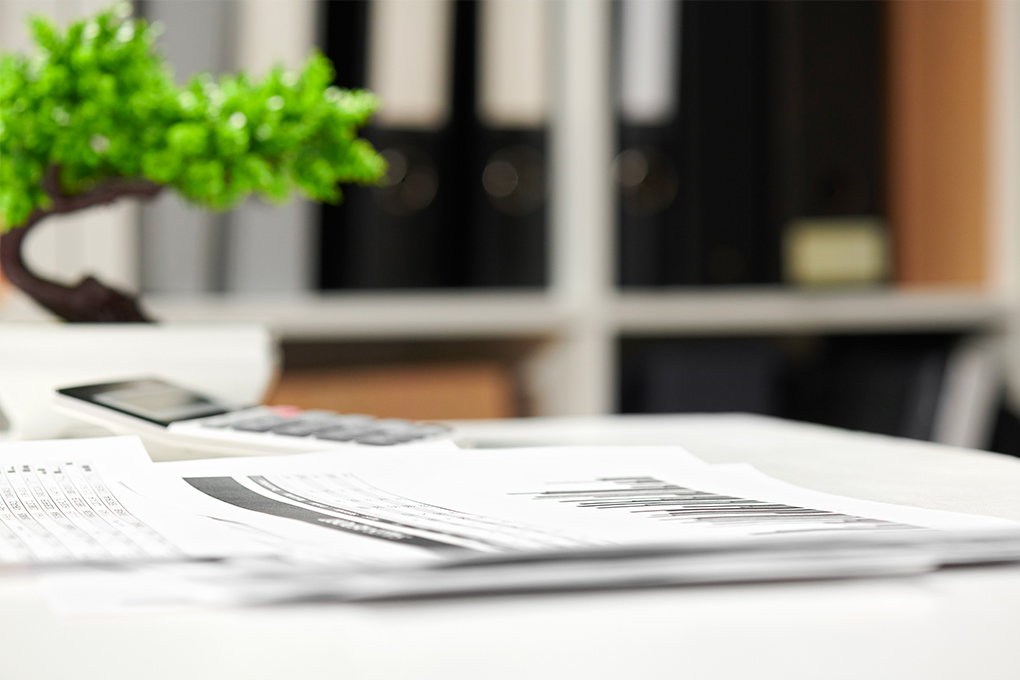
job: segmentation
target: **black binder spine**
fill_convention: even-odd
[[[366,65],[368,0],[327,0],[319,5],[320,19],[323,29],[323,51],[332,61],[336,70],[335,85],[352,90],[365,87]],[[346,199],[338,205],[321,204],[320,211],[318,266],[318,286],[322,289],[338,289],[350,287],[352,280],[351,271],[355,253],[351,242],[357,227],[351,213],[352,198],[368,189],[361,187],[349,186],[342,188]]]
[[[770,3],[772,40],[772,121],[771,168],[773,201],[770,222],[773,242],[773,277],[779,278],[778,244],[785,226],[796,217],[885,217],[885,92],[884,3],[879,0],[835,0],[831,2],[808,2],[798,0]]]
[[[498,129],[484,128],[479,131],[473,183],[474,207],[472,218],[474,232],[471,256],[471,285],[486,287],[543,287],[547,281],[547,260],[545,131],[529,129]]]
[[[447,100],[444,113],[426,112],[427,122],[406,121],[407,116],[391,120],[381,112],[364,133],[390,164],[385,186],[344,187],[346,199],[342,206],[325,208],[322,213],[321,281],[324,288],[426,288],[458,285],[463,277],[453,267],[463,259],[456,250],[463,241],[457,230],[455,191],[457,159],[452,156],[454,130]],[[416,65],[406,62],[420,57],[396,42],[408,36],[406,24],[396,30],[375,30],[374,22],[407,22],[408,12],[433,12],[439,14],[413,30],[411,37],[425,41],[425,49],[439,51],[433,61],[441,69],[449,69],[453,60],[445,57],[453,39],[452,2],[410,3],[402,8],[382,1],[327,2],[327,26],[326,53],[337,65],[338,84],[380,89],[371,76],[373,54],[391,68],[415,70]],[[437,82],[429,90],[449,99],[449,91],[443,93],[443,83],[450,84],[452,73],[428,75]],[[387,93],[382,92],[383,106],[387,107]],[[436,35],[422,34],[432,29]]]
[[[623,287],[647,287],[665,284],[664,270],[667,260],[677,255],[663,251],[664,232],[680,220],[679,183],[678,104],[679,77],[680,3],[675,0],[653,3],[636,0],[626,0],[615,5],[616,45],[616,88],[619,100],[618,153],[612,168],[617,189],[618,251],[617,268],[619,285]]]
[[[664,232],[663,250],[670,254],[665,269],[665,283],[723,285],[758,283],[766,280],[765,258],[768,206],[768,3],[739,0],[731,2],[689,0],[682,3],[680,125],[680,219]]]
[[[674,252],[664,252],[664,233],[680,221],[680,206],[677,196],[679,185],[679,170],[677,160],[675,130],[665,126],[620,125],[618,133],[619,152],[614,162],[613,172],[618,188],[618,280],[621,287],[651,287],[665,284],[665,264],[678,255]]]
[[[471,92],[472,97],[454,98],[463,104],[461,129],[473,129],[473,154],[470,179],[464,184],[471,196],[468,285],[484,287],[541,287],[547,283],[546,172],[546,122],[545,97],[547,4],[499,0],[461,1],[477,10],[473,25],[475,30],[470,45],[473,69],[462,69],[472,77],[470,89],[464,79],[458,79],[458,91]],[[469,43],[465,36],[458,45]]]
[[[446,154],[448,131],[432,132],[379,128],[369,129],[366,135],[388,162],[388,184],[383,186],[358,188],[348,194],[348,210],[354,229],[347,235],[348,255],[344,261],[347,288],[429,288],[451,286],[451,273],[447,265],[450,240],[449,202],[451,191]]]

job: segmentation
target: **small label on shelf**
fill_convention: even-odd
[[[808,286],[855,285],[879,283],[888,279],[890,270],[890,249],[887,229],[884,221],[876,217],[839,217],[835,218],[802,218],[791,221],[783,231],[783,263],[784,279],[789,283]]]

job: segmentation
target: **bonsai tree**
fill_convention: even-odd
[[[171,72],[155,49],[156,30],[142,19],[131,19],[129,3],[72,24],[63,33],[42,16],[29,21],[36,46],[34,55],[3,55],[0,72],[0,266],[9,280],[49,310],[69,321],[145,321],[134,298],[87,277],[72,288],[34,275],[22,261],[21,246],[28,232],[48,215],[77,211],[128,196],[150,198],[169,186],[189,202],[211,210],[227,210],[253,192],[273,201],[285,201],[295,190],[316,201],[337,202],[343,198],[338,183],[376,183],[385,173],[385,162],[357,132],[378,106],[375,96],[365,91],[346,91],[330,85],[334,74],[330,60],[314,52],[299,73],[276,67],[258,81],[243,73],[215,78],[208,74],[197,75],[183,88],[175,87]]]

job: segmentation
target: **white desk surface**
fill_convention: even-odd
[[[786,680],[1020,678],[1020,567],[984,567],[946,571],[920,577],[829,582],[728,586],[473,599],[381,605],[340,605],[134,613],[69,617],[53,613],[29,576],[0,576],[0,679],[13,680],[60,677],[151,680],[344,678],[474,679],[533,678],[782,678]],[[770,475],[806,487],[866,499],[985,514],[1020,520],[1020,459],[747,416],[670,416],[658,417],[561,419],[463,424],[465,438],[496,444],[680,444],[709,462],[751,462]]]

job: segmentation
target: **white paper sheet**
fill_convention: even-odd
[[[805,534],[840,536],[925,530],[980,530],[1019,526],[1004,520],[863,501],[815,492],[773,480],[746,465],[710,466],[674,447],[562,447],[464,451],[448,443],[266,458],[206,460],[159,464],[158,486],[148,492],[155,496],[182,480],[190,486],[189,507],[280,535],[313,526],[321,544],[337,544],[324,536],[334,532],[345,548],[371,557],[380,543],[422,555],[443,554],[456,549],[487,553],[578,548]]]
[[[1020,524],[999,519],[856,500],[807,490],[771,479],[748,465],[708,465],[677,447],[559,447],[506,450],[462,450],[448,442],[377,448],[354,448],[317,454],[120,465],[98,458],[128,502],[185,555],[206,555],[212,527],[231,537],[214,552],[222,560],[76,570],[46,577],[49,591],[64,610],[176,604],[241,604],[315,600],[346,600],[506,591],[918,573],[948,563],[1020,558]],[[157,507],[174,521],[155,520]],[[185,526],[197,535],[176,535]]]
[[[161,561],[219,556],[226,552],[235,556],[267,554],[270,548],[214,520],[180,512],[133,492],[127,484],[151,472],[152,465],[139,439],[132,437],[12,443],[0,445],[0,566],[24,564],[61,564],[87,562]]]

